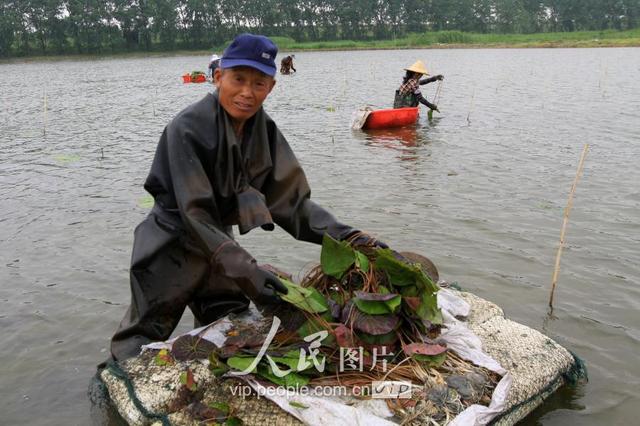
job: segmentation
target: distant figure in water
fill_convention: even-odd
[[[295,58],[295,55],[285,56],[281,61],[281,66],[280,70],[281,74],[286,75],[290,74],[292,69],[294,71],[292,72],[297,72],[293,65],[293,58]]]
[[[219,66],[221,58],[216,54],[213,54],[210,59],[209,65],[208,68],[208,75],[206,76],[213,78],[214,73],[216,69]]]
[[[422,96],[419,86],[439,80],[443,80],[443,75],[437,75],[429,78],[421,79],[422,75],[429,75],[423,62],[418,60],[412,65],[405,69],[406,73],[404,77],[401,85],[396,92],[394,102],[394,108],[416,107],[420,102],[432,110],[438,111],[437,105],[431,103]]]

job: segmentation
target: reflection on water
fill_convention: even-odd
[[[427,123],[422,125],[418,124],[385,129],[369,129],[354,131],[354,138],[358,140],[363,140],[366,145],[377,147],[382,147],[397,151],[399,153],[398,158],[404,161],[415,161],[419,159],[419,152],[416,148],[431,142],[428,135],[430,127],[434,124]]]
[[[566,386],[562,387],[552,394],[546,399],[544,404],[534,410],[529,417],[526,418],[518,424],[522,426],[536,426],[545,424],[544,418],[547,414],[552,413],[557,410],[572,410],[578,412],[584,411],[587,407],[580,401],[585,395],[587,389],[587,385],[583,383],[579,383],[574,386]]]

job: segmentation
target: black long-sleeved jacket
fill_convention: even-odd
[[[240,141],[236,139],[229,118],[214,93],[185,109],[167,125],[159,142],[145,188],[154,198],[157,206],[177,226],[182,226],[210,259],[220,245],[232,237],[226,232],[230,225],[238,224],[241,234],[259,226],[270,231],[276,223],[297,239],[320,244],[325,232],[340,240],[356,230],[339,222],[328,212],[310,199],[310,190],[305,174],[286,140],[273,121],[262,108],[245,124],[244,139]]]

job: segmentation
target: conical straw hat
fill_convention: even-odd
[[[416,62],[409,67],[404,69],[406,70],[426,75],[429,75],[425,65],[422,61],[418,60]]]

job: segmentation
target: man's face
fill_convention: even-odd
[[[219,100],[222,106],[231,117],[233,119],[242,123],[254,115],[260,108],[266,98],[274,87],[275,83],[274,78],[263,73],[253,68],[242,66],[222,70],[219,68],[215,70],[214,77],[214,83],[218,89],[219,95]]]

